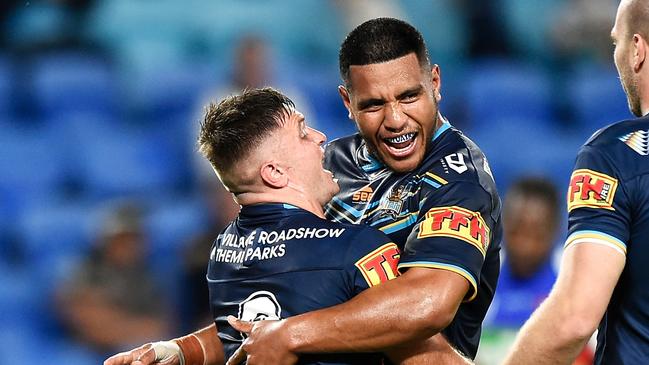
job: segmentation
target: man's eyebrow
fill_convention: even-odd
[[[397,97],[397,99],[402,99],[406,97],[419,94],[422,90],[424,88],[420,85],[417,85],[417,86],[410,88],[400,93]]]
[[[372,98],[368,99],[362,100],[358,102],[358,110],[362,110],[368,107],[376,105],[382,105],[386,102],[382,99],[378,98]]]

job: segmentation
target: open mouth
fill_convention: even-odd
[[[411,153],[414,149],[416,142],[417,132],[411,132],[398,136],[390,138],[383,138],[382,140],[387,149],[389,153],[395,157],[405,157]]]

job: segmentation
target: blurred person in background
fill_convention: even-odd
[[[61,320],[79,342],[86,344],[101,354],[113,352],[126,346],[147,341],[169,335],[170,330],[168,301],[156,284],[145,260],[147,244],[142,225],[142,212],[140,207],[132,202],[124,202],[112,207],[103,225],[94,251],[73,277],[57,292],[58,310]]]
[[[525,322],[536,308],[547,296],[556,278],[556,270],[553,264],[552,255],[557,233],[560,226],[561,214],[559,203],[559,193],[551,181],[543,178],[524,178],[513,183],[505,198],[503,207],[504,245],[504,259],[493,304],[488,317],[492,326],[518,328]]]
[[[560,57],[567,58],[575,61],[586,60],[601,64],[608,64],[612,50],[608,37],[609,32],[613,24],[611,16],[618,2],[614,0],[569,0],[563,4],[555,18],[554,23],[549,29],[549,36],[552,45]]]
[[[198,233],[191,237],[184,251],[182,281],[181,289],[183,293],[182,297],[185,298],[180,305],[184,308],[182,330],[186,332],[209,325],[213,320],[209,306],[209,293],[208,288],[205,284],[206,266],[206,259],[215,238],[238,214],[240,207],[234,200],[231,193],[225,189],[212,172],[210,179],[202,178],[200,184],[200,190],[205,201],[209,219],[208,230]]]
[[[485,331],[482,336],[480,349],[476,362],[482,365],[500,364],[503,360],[512,344],[519,329],[548,295],[557,277],[557,266],[554,260],[557,234],[561,224],[562,216],[559,193],[552,180],[541,177],[525,177],[514,182],[505,197],[503,209],[504,243],[504,257],[495,297],[485,321]],[[592,351],[587,347],[574,364],[592,364]]]
[[[248,34],[241,37],[235,45],[232,62],[232,69],[222,84],[206,100],[220,100],[230,95],[240,94],[244,89],[259,88],[271,85],[280,89],[293,100],[298,108],[306,115],[313,115],[312,108],[307,99],[300,90],[292,81],[281,77],[281,73],[276,70],[277,58],[271,45],[266,41],[262,35],[254,34]],[[315,127],[316,121],[312,122]]]
[[[631,113],[639,118],[617,122],[596,132],[579,151],[568,190],[567,201],[569,216],[568,237],[566,241],[558,279],[549,296],[522,329],[505,364],[570,364],[593,333],[598,330],[595,364],[649,364],[649,283],[647,279],[649,256],[647,241],[649,231],[649,119],[649,0],[623,0],[619,5],[611,35],[615,48],[614,59]]]

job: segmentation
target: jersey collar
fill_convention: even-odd
[[[253,219],[261,217],[267,217],[284,216],[289,215],[296,212],[302,211],[302,209],[293,205],[284,203],[263,203],[259,204],[246,205],[242,206],[241,211],[239,217],[243,219]]]

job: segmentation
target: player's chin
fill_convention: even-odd
[[[419,165],[422,159],[415,156],[402,160],[393,160],[387,159],[383,162],[393,171],[403,173],[414,171]]]
[[[395,156],[389,153],[383,152],[381,158],[382,162],[386,165],[393,171],[403,173],[412,171],[416,169],[420,164],[422,160],[424,155],[423,150],[417,149],[411,153],[406,156]]]
[[[330,177],[330,180],[327,180],[327,182],[330,186],[330,190],[332,191],[332,196],[339,193],[340,189],[337,179]]]

